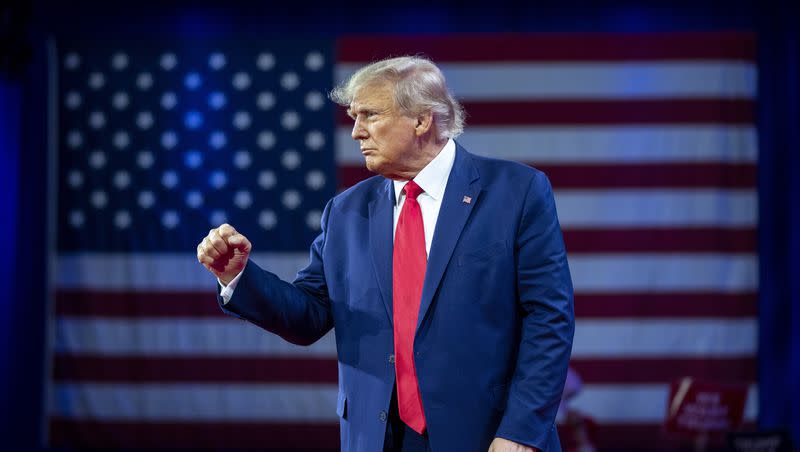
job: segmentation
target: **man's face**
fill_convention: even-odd
[[[359,142],[362,153],[365,157],[367,168],[371,171],[390,178],[397,178],[413,166],[413,162],[417,159],[417,143],[415,130],[416,120],[402,113],[394,101],[392,87],[389,83],[367,85],[357,91],[347,113],[355,120],[351,136],[355,140]]]

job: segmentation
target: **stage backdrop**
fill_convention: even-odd
[[[751,384],[745,419],[756,420],[757,258],[756,131],[754,121],[757,82],[754,35],[745,33],[681,33],[673,34],[581,34],[385,36],[342,36],[338,40],[156,41],[61,41],[53,55],[58,167],[57,238],[54,251],[52,379],[49,389],[49,436],[51,445],[337,449],[336,358],[332,334],[307,348],[293,346],[245,322],[223,316],[215,303],[215,280],[195,260],[195,246],[213,226],[229,221],[253,241],[256,261],[289,280],[307,260],[307,247],[319,230],[319,215],[328,197],[369,175],[350,133],[351,121],[326,99],[326,91],[363,64],[380,57],[423,53],[441,65],[449,84],[467,110],[467,132],[457,140],[476,154],[522,161],[545,171],[552,180],[574,281],[577,322],[572,365],[586,383],[574,406],[596,421],[602,445],[647,445],[657,441],[666,411],[668,382],[683,376]]]

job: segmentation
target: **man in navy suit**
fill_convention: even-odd
[[[322,231],[311,246],[309,265],[289,284],[248,260],[252,243],[227,223],[212,230],[197,247],[198,260],[220,280],[220,305],[225,312],[249,321],[296,344],[310,345],[335,327],[339,374],[338,411],[343,451],[499,451],[561,450],[554,422],[567,371],[574,329],[572,290],[565,249],[549,181],[542,172],[520,164],[475,156],[453,140],[463,129],[463,110],[450,94],[440,71],[429,59],[402,56],[367,65],[331,93],[332,100],[346,106],[355,123],[351,135],[359,143],[368,169],[378,174],[335,196],[325,207],[321,221]]]

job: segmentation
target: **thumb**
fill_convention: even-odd
[[[227,241],[230,246],[241,251],[248,254],[251,248],[251,244],[247,238],[241,234],[237,233],[229,237]]]

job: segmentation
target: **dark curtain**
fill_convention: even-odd
[[[47,113],[44,95],[47,86],[41,72],[34,75],[29,68],[36,63],[33,40],[30,35],[31,8],[27,2],[0,2],[0,165],[0,270],[0,407],[0,450],[30,450],[40,442],[43,410],[42,377],[44,371],[45,315],[46,236],[45,231],[45,208],[45,184],[47,172],[45,134]],[[38,57],[41,65],[44,57]]]
[[[13,81],[3,81],[2,116],[0,120],[0,135],[2,139],[2,192],[0,240],[0,315],[3,340],[1,387],[3,404],[0,413],[0,450],[31,450],[41,442],[44,405],[42,386],[45,369],[45,352],[47,309],[46,296],[47,266],[47,241],[46,206],[48,201],[46,184],[48,167],[47,157],[46,129],[39,126],[47,123],[46,82],[40,74],[34,74],[21,84]]]
[[[759,257],[760,261],[759,350],[759,422],[761,428],[789,428],[796,444],[800,444],[800,66],[800,47],[797,10],[786,1],[763,8],[759,28],[759,185]]]
[[[0,287],[9,287],[12,282],[13,262],[12,256],[16,255],[16,232],[16,213],[18,198],[18,171],[5,171],[0,180],[0,208],[2,212],[0,223],[0,236],[2,240],[0,264]],[[4,167],[16,169],[18,163],[20,132],[19,118],[21,109],[21,88],[19,83],[0,75],[0,160]],[[13,346],[12,321],[12,298],[0,295],[0,358],[0,406],[5,407],[10,405],[10,391],[13,363],[11,358]],[[7,425],[7,414],[4,409],[0,414],[0,425]]]

